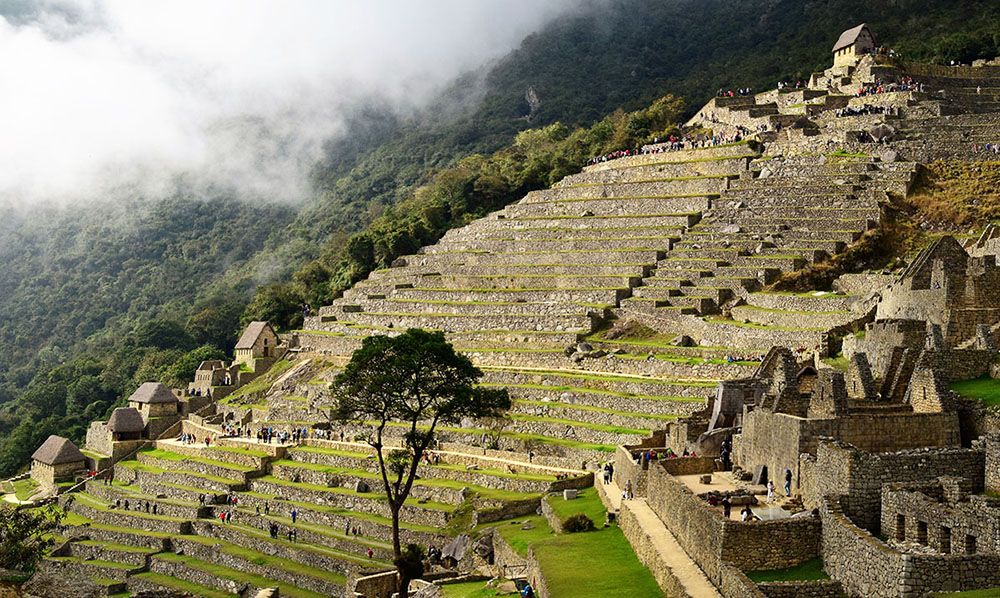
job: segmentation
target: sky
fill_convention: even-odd
[[[297,201],[309,196],[308,170],[321,156],[323,142],[342,132],[344,111],[373,97],[404,112],[420,107],[455,76],[514,50],[525,36],[582,1],[571,0],[0,0],[0,199],[29,206],[39,202],[79,202],[125,194],[166,194],[179,175],[198,189],[226,188],[250,199]]]

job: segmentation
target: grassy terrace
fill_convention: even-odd
[[[990,378],[978,378],[980,379],[969,380],[952,383],[950,386],[953,391],[964,397],[975,399],[980,401],[989,407],[1000,407],[1000,381]]]
[[[363,522],[382,527],[391,527],[391,520],[387,517],[374,514],[346,509],[339,507],[307,502],[288,500],[272,494],[256,491],[241,492],[241,494],[262,500],[269,501],[306,511],[313,511],[336,516],[341,516],[357,522]],[[313,532],[320,535],[383,549],[392,547],[387,543],[364,536],[345,535],[336,529],[329,526],[309,522],[303,514],[297,522],[296,526]],[[438,528],[400,521],[401,529],[417,532],[439,534],[443,531]],[[272,513],[270,518],[286,525],[292,524],[290,518],[276,516]]]
[[[12,483],[14,496],[20,501],[26,501],[38,488],[38,483],[33,479],[29,477]]]
[[[1000,587],[987,589],[966,591],[965,592],[945,593],[937,593],[933,595],[933,598],[997,598],[1000,594]]]
[[[278,360],[266,373],[234,391],[233,393],[226,397],[224,402],[231,402],[242,397],[265,391],[271,386],[276,378],[293,366],[294,362],[287,360]]]
[[[486,475],[510,479],[518,479],[532,481],[552,482],[556,480],[556,476],[537,473],[519,473],[515,474],[504,470],[487,468],[480,468],[475,470],[476,474]],[[309,446],[301,446],[294,449],[293,452],[303,452],[321,455],[327,455],[362,460],[374,459],[372,453],[348,451]],[[468,472],[464,465],[441,463],[436,465],[421,465],[422,469],[428,467],[448,471]]]
[[[822,558],[816,558],[794,567],[778,570],[771,570],[753,571],[746,574],[754,583],[768,582],[795,581],[824,580],[829,579],[829,577],[823,570]]]
[[[153,458],[170,461],[199,463],[199,464],[222,468],[239,472],[244,473],[257,470],[257,468],[250,466],[246,466],[224,461],[195,456],[189,456],[161,449],[144,449],[139,452],[139,455],[145,455]]]
[[[651,414],[636,412],[620,411],[601,407],[557,402],[552,402],[528,400],[515,400],[515,404],[569,411],[579,411],[648,419],[652,419],[666,421],[671,421],[677,419],[678,415],[670,414]]]
[[[299,588],[294,585],[226,567],[218,564],[205,562],[186,555],[179,555],[172,553],[158,553],[152,559],[182,565],[188,568],[204,572],[221,579],[225,579],[241,583],[249,583],[259,588],[277,587],[282,596],[289,596],[293,598],[322,598],[322,594]]]
[[[741,305],[739,309],[771,313],[806,315],[839,315],[848,314],[851,312],[847,310],[792,310],[780,309],[750,305]]]
[[[94,496],[83,492],[78,492],[73,494],[76,500],[81,504],[100,512],[110,512],[112,511],[128,516],[144,519],[177,523],[188,521],[187,519],[162,515],[156,515],[135,510],[111,509],[103,499]]]
[[[510,218],[511,220],[522,221],[551,220],[578,220],[585,219],[589,221],[611,219],[659,218],[664,217],[683,217],[700,216],[701,212],[669,212],[665,213],[637,214],[618,214],[587,216],[561,215],[531,216],[522,216]]]
[[[710,175],[697,175],[677,177],[673,177],[653,178],[615,182],[577,183],[555,187],[557,189],[566,188],[599,187],[614,185],[641,184],[651,183],[666,182],[692,181],[697,180],[713,180],[733,178],[738,175],[730,174],[712,174]]]
[[[594,531],[569,534],[553,534],[545,518],[540,516],[492,525],[514,550],[523,556],[530,550],[534,553],[544,576],[551,595],[579,598],[603,598],[622,595],[621,590],[627,586],[629,598],[662,597],[662,593],[648,569],[639,562],[627,540],[617,526],[602,528],[606,512],[593,487],[582,491],[578,499],[566,502],[557,496],[546,498],[559,519],[564,519],[581,511],[593,520],[598,527]],[[521,524],[527,520],[532,528],[524,531]]]
[[[718,384],[716,380],[694,379],[666,379],[641,376],[633,376],[621,374],[606,374],[598,372],[591,372],[572,370],[519,369],[497,367],[483,367],[482,370],[486,372],[506,372],[527,375],[535,375],[584,380],[592,380],[606,382],[641,383],[656,384],[670,386],[688,386],[713,388]]]
[[[650,435],[650,430],[646,429],[638,429],[616,426],[578,421],[569,419],[530,415],[516,414],[509,416],[515,421],[529,422],[547,424],[552,424],[583,428],[606,433],[645,436]]]
[[[240,480],[223,478],[218,476],[211,475],[183,469],[166,469],[134,461],[120,461],[116,465],[134,470],[157,475],[160,475],[173,473],[186,475],[203,479],[217,483],[227,485],[238,485],[244,483]]]
[[[616,446],[596,443],[581,442],[568,439],[552,437],[536,434],[505,431],[500,432],[502,437],[521,441],[538,443],[590,451],[612,453],[616,450]],[[479,429],[437,425],[436,430],[440,432],[474,436],[480,436],[484,430]],[[409,425],[396,422],[391,422],[389,426],[395,428],[408,429]],[[423,429],[423,426],[417,426]]]
[[[795,327],[775,326],[750,322],[743,322],[721,318],[708,317],[703,320],[713,325],[732,326],[765,330],[793,332],[819,332],[827,330],[823,327]]]
[[[387,501],[386,497],[378,493],[360,494],[348,488],[336,487],[284,480],[269,475],[257,479],[260,481],[283,487],[304,490],[324,496],[346,496],[359,500],[365,500],[383,503]],[[415,499],[408,499],[407,504],[414,507],[431,511],[451,512],[455,509],[454,505],[431,501],[419,502]],[[290,462],[291,466],[314,465],[295,462]],[[318,466],[321,470],[326,466]]]
[[[484,498],[506,501],[514,501],[538,497],[540,495],[493,489],[456,480],[437,478],[422,478],[415,481],[413,485],[431,488],[444,488],[456,490],[467,488],[477,493]],[[340,467],[286,460],[274,461],[274,465],[308,470],[323,473],[361,478],[381,482],[381,475],[374,471],[360,469]]]
[[[495,588],[489,587],[485,581],[469,581],[442,585],[441,590],[444,598],[517,598],[521,595],[517,592],[509,593],[505,593]]]
[[[564,198],[548,200],[527,202],[519,205],[527,206],[530,205],[543,205],[567,203],[587,202],[596,201],[605,201],[626,202],[630,200],[658,200],[681,199],[708,198],[715,198],[719,197],[719,193],[709,193],[678,194],[670,195],[646,196],[632,196],[598,197],[590,198],[584,197]]]
[[[169,576],[163,574],[151,572],[146,572],[131,577],[137,580],[146,582],[196,596],[207,598],[232,598],[233,594]]]
[[[641,395],[594,388],[550,385],[528,384],[498,384],[484,383],[479,386],[495,388],[525,389],[551,391],[561,393],[565,392],[587,394],[603,395],[611,397],[621,397],[655,401],[674,402],[704,402],[704,398],[698,397]],[[544,403],[548,406],[552,403]]]

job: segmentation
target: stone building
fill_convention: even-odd
[[[217,399],[224,398],[241,382],[240,369],[238,362],[228,366],[221,360],[208,360],[201,363],[195,373],[194,381],[190,383],[187,390],[188,394],[192,396],[211,397]]]
[[[176,395],[163,384],[156,382],[148,382],[141,385],[127,400],[128,406],[138,411],[146,422],[151,418],[174,416],[178,415],[179,401]]]
[[[875,47],[875,40],[874,36],[866,24],[861,24],[842,33],[833,48],[834,62],[835,67],[854,65],[861,57],[874,51]]]
[[[279,348],[279,337],[268,322],[260,321],[250,322],[235,346],[235,356],[234,365],[243,365],[251,371],[261,371],[266,369],[279,357],[283,349]]]
[[[42,486],[51,490],[60,482],[73,480],[77,474],[86,469],[86,457],[71,441],[63,437],[52,435],[32,454],[31,477]]]

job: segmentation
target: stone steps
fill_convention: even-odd
[[[366,292],[372,288],[377,293],[389,288],[438,288],[516,290],[537,288],[580,289],[628,288],[635,280],[642,278],[643,268],[637,267],[625,274],[565,274],[561,275],[545,274],[517,274],[505,275],[501,274],[481,275],[476,274],[454,275],[414,276],[408,281],[387,278],[379,280],[370,279],[367,283],[355,285],[355,289]]]
[[[391,298],[374,300],[366,299],[358,302],[358,306],[362,308],[362,313],[382,312],[387,313],[440,313],[444,312],[462,315],[486,315],[509,316],[534,315],[576,316],[599,304],[588,305],[572,302],[537,301],[531,302],[488,302],[484,301],[470,302],[459,300],[427,300],[390,297]],[[612,302],[599,305],[614,305]]]
[[[494,328],[506,328],[518,330],[548,330],[561,331],[592,330],[592,318],[585,313],[574,315],[546,315],[466,314],[444,311],[437,313],[400,312],[362,312],[349,314],[351,322],[364,325],[390,326],[397,329],[418,328],[452,331],[476,331]]]
[[[596,289],[564,289],[542,288],[520,290],[424,288],[399,289],[390,291],[392,300],[441,301],[489,302],[556,302],[601,304],[613,304],[628,292],[622,288]],[[353,300],[359,294],[345,292],[345,300]],[[365,298],[371,299],[376,298],[369,296]]]
[[[519,223],[535,228],[549,227],[554,228],[580,227],[585,228],[656,226],[692,226],[700,220],[700,213],[690,212],[651,211],[649,212],[624,214],[593,215],[533,216],[512,218],[494,221],[505,223],[504,227],[494,226],[494,230],[500,228],[506,229],[516,227]]]
[[[677,197],[707,195],[717,195],[727,184],[729,176],[707,176],[699,177],[689,176],[687,177],[664,177],[634,180],[630,182],[617,182],[579,183],[569,182],[547,189],[529,192],[517,205],[521,206],[529,204],[588,198],[620,198],[625,199],[637,197]]]

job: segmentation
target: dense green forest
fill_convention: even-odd
[[[477,73],[464,74],[419,114],[403,117],[374,101],[349,115],[349,133],[327,144],[325,159],[314,167],[315,196],[297,209],[233,197],[201,197],[179,188],[170,198],[21,211],[0,208],[0,475],[14,472],[47,434],[58,432],[80,440],[90,419],[102,417],[140,382],[155,378],[174,385],[185,381],[201,359],[227,353],[242,322],[265,317],[285,327],[295,326],[301,301],[319,305],[358,278],[463,223],[579,168],[590,155],[640,142],[694,110],[720,87],[770,88],[776,81],[803,78],[829,64],[831,47],[840,30],[867,21],[880,39],[912,59],[943,62],[1000,55],[1000,1],[894,0],[858,1],[611,0],[593,3],[527,37],[518,49]]]

